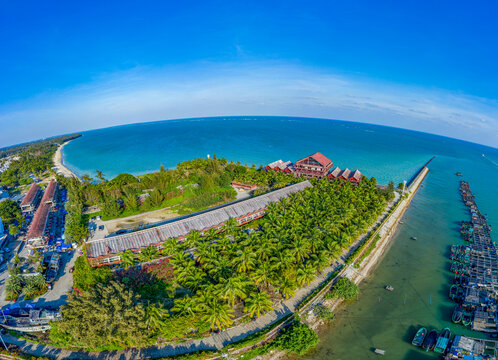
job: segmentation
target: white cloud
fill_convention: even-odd
[[[498,143],[498,101],[491,99],[484,99],[446,91],[402,86],[349,75],[335,74],[318,69],[275,63],[217,64],[202,64],[164,69],[140,67],[130,71],[103,76],[92,83],[54,93],[43,94],[35,98],[0,108],[0,123],[4,130],[0,134],[0,146],[59,134],[128,123],[179,118],[236,115],[270,115],[319,117],[382,124],[429,132],[481,143],[496,147]]]

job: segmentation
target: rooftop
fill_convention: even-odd
[[[196,215],[159,226],[135,232],[89,242],[88,257],[93,258],[115,254],[128,250],[136,250],[152,245],[156,245],[165,241],[169,238],[177,238],[185,236],[194,230],[201,231],[218,226],[231,218],[238,218],[266,208],[269,203],[273,202],[277,202],[293,193],[301,191],[312,186],[309,181],[304,181],[275,191],[252,198],[234,203]]]
[[[31,224],[29,230],[27,234],[27,238],[30,239],[39,238],[43,236],[48,216],[50,208],[50,205],[43,202],[36,211]]]
[[[34,183],[33,183],[28,191],[21,204],[21,206],[27,206],[32,204],[39,189],[40,188],[38,184]]]

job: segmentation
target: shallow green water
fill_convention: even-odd
[[[359,299],[337,311],[336,322],[321,335],[321,342],[315,351],[307,356],[311,359],[369,359],[380,358],[372,351],[376,348],[387,350],[383,359],[436,359],[438,354],[425,352],[409,344],[418,327],[435,328],[439,330],[448,326],[453,333],[466,334],[476,337],[483,336],[451,322],[451,316],[454,305],[448,298],[448,294],[451,275],[448,269],[448,260],[449,246],[454,243],[463,243],[459,235],[459,221],[469,218],[466,209],[460,199],[458,188],[458,182],[461,178],[455,176],[456,171],[477,169],[469,176],[465,176],[477,198],[478,205],[483,213],[488,213],[490,224],[497,224],[497,194],[495,189],[497,184],[496,170],[491,166],[475,161],[439,157],[429,166],[431,170],[404,216],[403,224],[399,226],[389,249],[370,277],[361,284]],[[391,284],[395,290],[391,293],[382,288],[387,284]],[[483,168],[488,171],[486,180],[478,176],[486,173]],[[409,238],[416,235],[416,241]]]

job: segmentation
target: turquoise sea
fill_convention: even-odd
[[[372,352],[374,348],[386,349],[385,359],[430,359],[438,357],[418,350],[409,344],[417,326],[442,328],[447,326],[457,333],[472,333],[449,322],[453,305],[448,299],[450,276],[447,257],[449,244],[460,242],[458,222],[469,218],[459,196],[457,171],[462,173],[476,195],[481,212],[489,214],[489,222],[498,228],[498,149],[439,136],[387,127],[333,120],[279,117],[225,117],[217,118],[174,120],[121,126],[84,132],[83,136],[66,145],[63,152],[65,165],[80,175],[92,174],[101,169],[110,179],[123,171],[138,174],[159,169],[161,163],[171,168],[181,161],[213,154],[246,164],[265,164],[278,159],[293,161],[317,151],[322,152],[341,168],[359,169],[366,175],[376,177],[379,183],[407,181],[431,156],[436,156],[429,166],[430,171],[394,237],[391,247],[373,273],[360,287],[360,299],[337,311],[337,319],[321,336],[320,345],[306,358],[313,359],[373,359],[379,357]],[[391,293],[382,289],[388,283],[396,289]],[[410,240],[410,236],[417,236],[417,241]]]

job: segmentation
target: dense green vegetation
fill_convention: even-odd
[[[314,312],[317,317],[322,320],[328,323],[332,322],[335,318],[335,316],[334,312],[324,305],[323,304],[319,304],[314,308]]]
[[[13,232],[17,233],[19,231],[19,227],[24,223],[24,219],[21,214],[21,209],[17,202],[10,199],[6,199],[0,203],[0,217],[3,223],[5,229],[9,231],[14,236]]]
[[[359,292],[359,288],[354,282],[344,276],[343,278],[339,278],[337,282],[333,286],[328,294],[324,297],[328,299],[341,298],[347,300],[352,300],[357,298]]]
[[[41,273],[41,255],[36,251],[29,259],[21,259],[17,254],[14,260],[14,264],[9,266],[9,276],[6,282],[6,300],[16,300],[23,292],[25,296],[25,300],[33,299],[43,294],[47,291],[47,287],[44,276]],[[30,276],[29,274],[21,275],[21,271],[19,265],[24,261],[29,262],[36,267],[36,271],[40,272],[39,274]]]
[[[305,180],[303,177],[297,178],[291,174],[287,174],[281,171],[276,171],[272,170],[268,171],[242,168],[236,172],[235,181],[247,184],[254,184],[260,187],[254,191],[254,196],[262,194],[270,190],[278,189]]]
[[[366,230],[383,210],[386,203],[384,193],[375,187],[375,182],[366,179],[357,185],[344,181],[318,181],[314,186],[268,206],[267,215],[259,221],[259,230],[249,234],[237,226],[236,221],[232,219],[226,223],[223,232],[209,231],[202,235],[198,232],[192,232],[184,242],[178,243],[174,238],[167,241],[159,253],[145,251],[146,255],[140,254],[138,259],[130,252],[123,266],[127,267],[138,261],[149,260],[159,255],[172,254],[171,261],[174,268],[167,262],[154,271],[136,267],[116,272],[113,280],[106,286],[125,286],[133,303],[156,307],[150,310],[157,318],[137,336],[133,346],[144,346],[159,337],[169,340],[198,336],[210,329],[221,329],[231,325],[236,315],[259,316],[273,309],[274,302],[293,296],[296,289],[311,282],[319,271],[329,265],[362,233]],[[73,295],[67,307],[62,309],[64,318],[56,328],[56,339],[68,338],[68,343],[77,346],[90,346],[81,340],[92,335],[92,347],[108,346],[123,347],[132,344],[127,340],[116,340],[105,333],[89,328],[94,324],[74,329],[76,316],[72,311],[74,301],[83,306],[77,298],[87,293],[84,298],[87,309],[102,307],[95,292],[99,294],[106,289],[105,283],[94,285],[91,280],[85,282],[80,295]],[[115,318],[123,319],[123,307],[111,307]],[[127,322],[119,322],[114,325],[118,334]],[[143,322],[147,322],[146,311],[141,313]],[[186,250],[196,249],[192,257]],[[92,273],[96,270],[87,268]]]
[[[305,324],[295,320],[289,327],[285,328],[280,336],[272,344],[275,348],[300,355],[304,355],[318,344],[319,340],[318,335],[310,328]]]
[[[176,170],[166,170],[162,165],[159,172],[143,175],[139,177],[124,173],[109,181],[105,180],[105,174],[97,170],[97,179],[93,179],[88,176],[83,176],[80,182],[77,178],[70,179],[58,178],[68,189],[69,200],[66,207],[69,214],[67,218],[66,236],[71,241],[79,242],[88,235],[87,230],[87,219],[82,216],[84,209],[90,207],[98,207],[104,220],[129,216],[176,205],[175,211],[179,213],[188,213],[200,210],[235,199],[236,194],[230,184],[237,171],[245,168],[215,157],[211,159],[196,159],[178,164]]]
[[[75,139],[82,135],[77,134],[73,135],[69,135],[56,137],[35,142],[16,146],[4,149],[0,151],[0,159],[9,156],[16,156],[20,159],[11,161],[9,168],[0,174],[0,186],[7,186],[5,187],[24,185],[32,182],[28,175],[32,174],[39,176],[48,171],[54,166],[52,160],[59,144]]]

